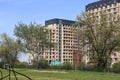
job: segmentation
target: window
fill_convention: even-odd
[[[114,11],[116,11],[116,8],[113,8]]]
[[[110,10],[112,9],[108,9],[108,12],[112,11]]]
[[[115,61],[117,61],[117,58],[115,58]]]
[[[118,14],[116,13],[118,12],[114,12],[114,15]]]

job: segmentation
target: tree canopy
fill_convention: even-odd
[[[77,19],[78,20],[77,24],[80,25],[82,24],[83,27],[79,28],[77,33],[79,38],[80,38],[79,42],[80,42],[82,48],[85,48],[86,44],[87,45],[89,46],[85,49],[89,51],[87,52],[90,52],[91,57],[93,61],[97,62],[97,66],[103,70],[109,66],[110,66],[111,62],[111,56],[114,52],[119,51],[120,45],[120,21],[119,16],[117,16],[113,14],[109,14],[102,12],[100,12],[99,16],[96,15],[89,12],[85,12],[87,13],[83,13],[83,14],[78,16]]]
[[[14,33],[23,45],[27,52],[27,53],[31,53],[33,56],[33,58],[38,60],[38,59],[40,56],[40,54],[43,54],[45,49],[48,48],[53,47],[53,44],[50,42],[49,37],[49,30],[44,27],[40,25],[35,23],[30,23],[29,25],[22,23],[18,23],[20,24],[16,25],[14,32]],[[33,55],[36,54],[36,57]]]
[[[18,42],[13,39],[6,34],[4,33],[0,35],[0,57],[1,61],[12,65],[16,65],[15,64],[18,60],[18,54],[20,51],[20,44],[18,44]]]

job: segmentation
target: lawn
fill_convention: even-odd
[[[31,78],[33,79],[31,80],[120,80],[120,74],[108,73],[97,72],[85,71],[73,71],[75,70],[69,71],[65,71],[57,70],[59,71],[55,70],[40,70],[26,69],[17,69],[15,70],[26,75],[30,77]],[[25,78],[20,75],[17,75],[18,79],[19,80],[29,80]],[[4,77],[7,73],[7,71],[2,70],[2,71],[4,75]],[[16,80],[14,79],[13,79],[14,77],[12,74],[12,79],[13,80]],[[8,78],[4,80],[9,80]]]

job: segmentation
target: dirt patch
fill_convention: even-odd
[[[47,78],[34,78],[34,80],[62,80],[64,79],[59,79]]]
[[[30,71],[39,72],[44,72],[55,73],[66,73],[68,72],[62,71],[55,71],[43,70],[32,70]]]

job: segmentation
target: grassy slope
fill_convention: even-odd
[[[44,70],[45,71],[41,70],[37,71],[38,70],[23,69],[17,69],[17,71],[25,74],[32,78],[34,80],[120,80],[120,74],[107,73],[95,72],[80,71],[67,71],[65,72],[61,71],[63,72],[59,71],[54,72],[52,71],[47,72]],[[17,80],[27,80],[27,79],[19,75],[16,75],[20,78]],[[4,71],[4,74],[8,73]],[[6,80],[8,80],[7,78]],[[14,80],[13,78],[12,80]]]

